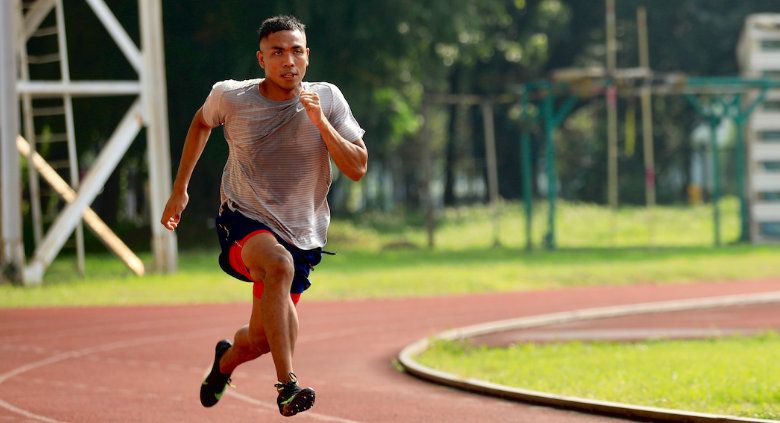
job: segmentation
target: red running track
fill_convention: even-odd
[[[249,317],[249,303],[221,305],[12,309],[0,309],[0,421],[93,422],[189,422],[288,421],[276,411],[273,370],[269,356],[244,365],[234,373],[235,390],[231,390],[213,409],[203,409],[198,402],[198,387],[212,357],[215,341],[228,336]],[[294,418],[298,422],[595,422],[615,419],[487,398],[427,383],[396,371],[392,361],[402,347],[418,339],[446,329],[502,319],[594,307],[780,290],[780,280],[720,283],[594,287],[541,291],[412,299],[323,302],[300,302],[301,329],[296,354],[296,371],[302,383],[316,387],[318,401],[313,409]]]

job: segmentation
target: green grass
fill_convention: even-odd
[[[603,206],[581,203],[559,202],[555,222],[557,248],[613,248],[649,246],[670,247],[713,246],[714,239],[713,211],[711,205],[683,206],[661,206],[649,211],[646,207],[625,206],[614,212]],[[525,248],[526,238],[524,211],[519,203],[504,203],[499,206],[499,217],[497,226],[493,223],[491,211],[485,207],[467,207],[446,209],[440,215],[435,239],[436,247],[450,250],[467,249],[478,247],[488,248],[494,245],[494,234],[497,228],[499,244],[510,248]],[[385,217],[372,218],[371,214],[360,221],[378,229],[372,233],[382,241],[405,240],[420,246],[427,245],[424,231],[405,226],[403,221],[388,222]],[[733,197],[721,201],[721,240],[725,245],[738,239],[738,202]],[[548,206],[541,203],[534,208],[531,235],[532,242],[536,248],[541,248],[543,236],[548,230]]]
[[[780,362],[776,358],[776,352],[780,350],[780,334],[769,332],[758,336],[721,338],[692,341],[651,341],[635,343],[590,343],[520,344],[507,348],[472,347],[460,342],[437,341],[417,359],[425,365],[465,377],[481,379],[500,384],[558,394],[641,405],[756,418],[780,419],[780,379],[771,375],[780,375]]]
[[[657,207],[654,213],[653,246],[649,246],[648,213],[642,208],[623,207],[616,213],[592,205],[562,204],[558,214],[559,249],[553,252],[538,248],[526,252],[523,220],[519,205],[506,204],[502,206],[500,247],[493,248],[493,228],[486,208],[477,207],[446,210],[441,217],[434,250],[425,249],[425,233],[413,218],[400,215],[366,214],[351,220],[335,220],[331,228],[328,249],[339,252],[337,256],[326,256],[311,276],[315,285],[305,294],[308,300],[328,299],[396,297],[540,289],[587,285],[716,281],[780,277],[780,246],[725,245],[720,248],[713,248],[709,207]],[[245,301],[251,298],[248,286],[225,275],[216,264],[216,249],[181,252],[178,273],[169,275],[151,274],[141,278],[135,277],[115,258],[108,254],[88,255],[87,260],[87,278],[75,274],[72,258],[61,257],[48,269],[43,286],[29,289],[0,284],[0,307],[219,302]],[[736,202],[726,201],[724,205],[724,242],[736,238]],[[545,228],[543,212],[535,212],[534,239],[539,241]],[[141,257],[151,269],[150,255]]]
[[[634,249],[580,249],[526,252],[508,248],[492,249],[488,248],[452,251],[405,250],[373,253],[369,252],[341,251],[335,256],[326,256],[312,274],[313,286],[306,294],[307,300],[398,297],[542,289],[590,285],[621,285],[639,283],[676,283],[698,281],[721,281],[778,277],[777,260],[780,250],[776,247],[731,246],[718,249],[706,248]],[[247,285],[225,275],[216,264],[216,251],[190,251],[180,255],[180,272],[169,275],[151,274],[142,278],[134,277],[119,261],[108,255],[88,258],[88,278],[80,278],[74,273],[71,261],[59,260],[50,268],[43,286],[28,289],[0,284],[0,307],[119,304],[188,303],[243,301],[251,298]]]

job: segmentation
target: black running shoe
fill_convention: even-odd
[[[314,405],[315,399],[315,391],[312,387],[302,388],[298,386],[296,377],[294,373],[289,374],[290,381],[286,383],[279,383],[275,384],[278,394],[277,402],[280,413],[284,416],[293,416],[300,412],[310,409]]]
[[[201,404],[205,407],[212,407],[219,401],[228,385],[230,385],[230,378],[231,374],[222,374],[219,369],[220,360],[223,355],[233,344],[228,340],[221,340],[216,344],[215,351],[215,360],[209,373],[203,381],[200,390],[200,398]]]

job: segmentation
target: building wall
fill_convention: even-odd
[[[750,118],[745,139],[747,147],[746,163],[747,177],[747,192],[750,209],[750,228],[751,238],[754,243],[780,242],[780,90],[771,90],[763,104],[756,108]],[[747,17],[739,42],[737,53],[742,75],[747,78],[780,78],[780,14],[757,14]]]

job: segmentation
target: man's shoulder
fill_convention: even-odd
[[[305,89],[316,91],[320,94],[322,91],[329,92],[334,92],[339,90],[335,84],[329,82],[321,81],[315,82],[306,82],[304,88]]]
[[[317,92],[323,100],[329,102],[338,101],[342,101],[343,95],[340,90],[335,84],[328,82],[321,81],[319,82],[309,82],[307,87],[304,88]]]
[[[212,90],[217,91],[223,94],[229,93],[242,92],[254,87],[260,82],[260,79],[238,80],[229,79],[217,82],[212,86]]]

